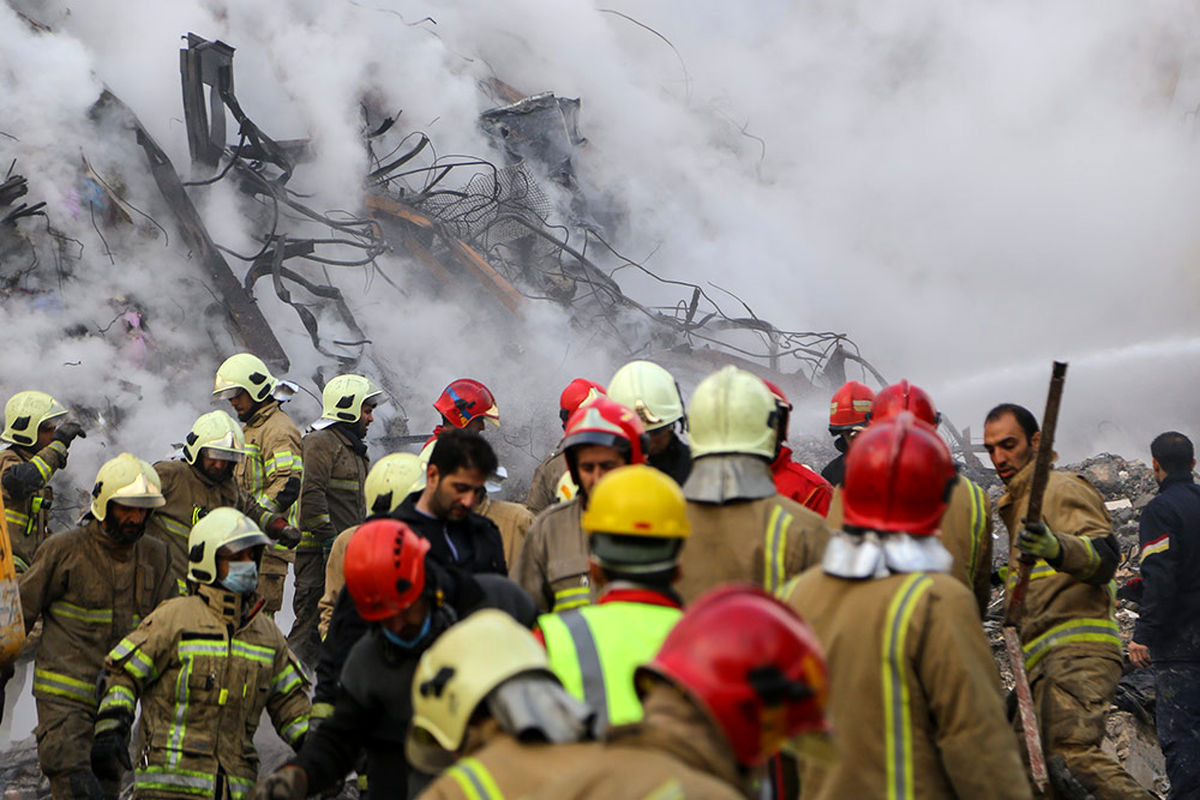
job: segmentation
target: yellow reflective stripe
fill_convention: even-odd
[[[188,595],[188,588],[186,580],[182,579],[176,579],[177,588],[179,595],[184,596]]]
[[[215,793],[214,777],[211,773],[173,768],[149,766],[137,768],[134,777],[135,790],[159,790],[173,793],[212,797]]]
[[[1101,562],[1101,558],[1095,548],[1091,537],[1081,537],[1088,555],[1088,561],[1086,575],[1089,577],[1094,574],[1099,567]]]
[[[785,582],[785,549],[786,539],[785,534],[794,518],[780,506],[776,506],[772,510],[767,523],[765,534],[764,567],[764,587],[768,593],[775,594]]]
[[[56,616],[63,616],[83,622],[93,624],[111,624],[113,620],[113,609],[90,609],[62,600],[57,600],[50,604],[49,611]]]
[[[490,772],[481,762],[474,758],[468,757],[458,761],[448,772],[458,784],[469,800],[504,800],[504,796]]]
[[[914,798],[913,756],[910,700],[907,678],[907,664],[906,643],[910,620],[920,598],[932,586],[933,580],[925,573],[915,573],[907,576],[889,604],[882,646],[882,672],[885,721],[887,784],[887,800]]]
[[[1047,563],[1044,559],[1038,559],[1033,566],[1030,573],[1030,580],[1039,580],[1051,577],[1059,572]],[[1006,583],[1007,589],[1011,591],[1015,587],[1019,577],[1017,568],[1010,568],[1006,576]]]
[[[15,568],[17,573],[22,573],[28,570],[29,566],[21,557],[13,553],[13,557]]]
[[[181,639],[177,648],[178,655],[181,660],[198,656],[223,658],[227,656],[228,648],[224,641]]]
[[[323,719],[332,716],[334,708],[333,703],[319,702],[312,704],[310,717],[317,719]]]
[[[797,574],[788,580],[777,592],[775,596],[779,599],[785,601],[791,595],[799,581],[801,575]]]
[[[359,491],[361,484],[357,479],[338,479],[332,478],[327,481],[327,489],[347,491]]]
[[[35,466],[42,478],[43,485],[49,481],[53,473],[53,469],[39,455],[34,457],[28,462]]]
[[[255,645],[236,639],[231,642],[230,651],[232,655],[238,656],[270,666],[273,666],[275,657],[275,650],[272,648]]]
[[[681,783],[676,779],[672,779],[643,796],[643,800],[683,800],[686,796]]]
[[[177,768],[182,755],[182,745],[186,730],[186,724],[188,709],[188,684],[194,663],[193,659],[188,658],[182,661],[177,677],[175,692],[175,705],[174,714],[168,732],[168,767]]]
[[[559,590],[554,592],[554,604],[552,612],[558,612],[589,605],[591,604],[591,588],[587,586],[578,586]]]
[[[971,499],[971,520],[970,524],[971,538],[970,561],[968,567],[968,571],[971,584],[974,585],[977,579],[980,565],[978,561],[983,538],[986,534],[986,507],[985,498],[982,488],[969,480],[967,484]]]
[[[1112,644],[1121,650],[1122,644],[1117,623],[1111,619],[1089,618],[1081,618],[1058,625],[1034,639],[1023,647],[1027,670],[1031,670],[1040,660],[1052,650],[1065,644],[1081,642],[1092,642]]]
[[[289,744],[293,744],[302,736],[308,732],[310,719],[310,715],[302,715],[283,728],[282,736]]]
[[[160,514],[154,514],[155,518],[169,532],[186,537],[190,534],[191,526],[180,522],[172,517]]]
[[[132,715],[136,700],[131,690],[124,686],[118,685],[114,685],[108,691],[103,698],[99,705],[98,712],[102,714],[108,710],[121,708],[128,709]]]
[[[34,693],[41,692],[47,694],[63,697],[80,702],[93,707],[97,705],[95,683],[88,682],[60,673],[44,669],[35,669],[33,687]]]
[[[245,794],[254,788],[254,781],[238,778],[227,774],[226,777],[231,797],[231,800],[240,800],[247,795]]]
[[[107,717],[99,719],[95,724],[93,731],[96,736],[107,731],[123,727],[127,724],[126,720],[113,717]]]
[[[20,526],[24,526],[28,524],[29,520],[29,516],[19,511],[11,509],[5,509],[5,515],[6,521],[9,523]]]
[[[302,682],[302,678],[295,668],[289,663],[284,670],[272,678],[272,690],[281,694],[285,694],[291,691]]]

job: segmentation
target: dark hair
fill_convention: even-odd
[[[1183,434],[1172,430],[1158,435],[1151,444],[1150,448],[1152,456],[1163,470],[1169,473],[1180,472],[1190,472],[1192,468],[1194,459],[1194,450],[1192,442]]]
[[[996,421],[1008,414],[1012,414],[1026,435],[1027,441],[1031,441],[1034,434],[1038,433],[1040,429],[1039,423],[1033,413],[1023,406],[1013,403],[1002,403],[990,410],[985,418],[985,424]]]
[[[431,453],[429,463],[437,468],[440,476],[447,476],[463,468],[478,470],[486,477],[492,475],[498,467],[498,460],[490,444],[477,432],[454,428],[443,432],[438,436]]]

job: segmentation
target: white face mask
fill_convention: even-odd
[[[258,580],[257,564],[253,561],[233,561],[228,563],[228,574],[221,584],[230,591],[242,595],[248,595],[254,592],[257,586]]]

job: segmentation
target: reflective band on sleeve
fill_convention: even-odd
[[[682,785],[677,779],[672,779],[643,796],[642,800],[684,800],[686,795]]]
[[[781,507],[775,506],[770,513],[765,531],[764,564],[764,588],[768,593],[775,594],[785,582],[785,561],[786,533],[794,518]]]
[[[967,485],[969,490],[971,501],[971,519],[970,523],[971,545],[968,571],[971,585],[974,586],[980,569],[979,556],[987,529],[987,521],[985,497],[982,488],[973,482],[968,481]]]
[[[97,704],[95,683],[80,680],[68,675],[43,669],[35,669],[33,688],[35,695],[39,693],[62,697],[75,701],[94,708]]]
[[[252,791],[254,784],[254,780],[246,780],[229,775],[225,775],[227,780],[231,797],[231,800],[240,800],[246,796],[248,792]]]
[[[1170,546],[1170,538],[1169,534],[1165,534],[1144,545],[1140,552],[1140,559],[1145,560],[1148,556],[1168,551]]]
[[[14,553],[13,558],[16,571],[19,574],[27,571],[29,566],[28,563]]]
[[[504,796],[491,774],[483,764],[474,758],[468,757],[457,762],[448,772],[458,784],[469,800],[504,800]]]
[[[114,684],[103,697],[98,709],[98,714],[103,714],[108,711],[119,709],[127,709],[132,716],[136,700],[131,690],[124,686]]]
[[[1038,559],[1032,568],[1030,574],[1030,580],[1038,580],[1052,577],[1059,573],[1056,569],[1052,567],[1043,559]],[[1015,587],[1019,577],[1018,569],[1010,568],[1006,576],[1006,587],[1010,591]]]
[[[906,646],[909,623],[919,600],[932,584],[933,580],[923,573],[915,573],[906,577],[890,602],[885,621],[886,626],[882,643],[882,671],[886,745],[887,789],[887,800],[910,800],[915,797],[914,787],[911,715],[907,670]]]
[[[35,466],[41,476],[43,485],[50,480],[53,472],[52,468],[39,456],[35,456],[28,462]]]
[[[5,516],[6,520],[9,524],[24,528],[29,524],[29,516],[19,511],[10,509],[5,509]]]
[[[190,535],[191,526],[180,522],[172,517],[160,514],[155,514],[154,517],[168,532],[181,536],[186,537]]]
[[[282,694],[286,694],[302,683],[302,677],[293,666],[289,663],[283,671],[273,677],[271,687],[272,691]]]
[[[295,719],[284,728],[281,734],[284,739],[290,744],[294,743],[302,736],[308,732],[310,720],[310,715],[304,715]]]
[[[591,589],[588,585],[559,590],[554,593],[554,603],[553,612],[559,612],[588,605],[591,603]]]
[[[1111,619],[1082,618],[1058,625],[1039,636],[1024,646],[1026,669],[1030,670],[1053,649],[1068,643],[1089,642],[1111,644],[1120,651],[1122,646],[1117,623]]]
[[[67,617],[82,622],[92,624],[111,625],[113,618],[113,609],[89,609],[61,600],[51,602],[49,609],[50,613],[56,616]]]

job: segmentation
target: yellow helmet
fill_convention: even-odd
[[[213,584],[219,579],[216,560],[218,551],[224,547],[235,553],[250,547],[270,545],[270,541],[248,516],[231,507],[221,507],[211,511],[194,524],[188,536],[188,562],[187,578],[199,584]]]
[[[105,521],[109,502],[114,501],[121,505],[139,508],[157,508],[166,504],[161,491],[161,481],[153,466],[127,452],[105,462],[98,471],[92,491],[91,513],[99,521]]]
[[[183,447],[183,454],[188,464],[196,464],[202,450],[209,450],[211,457],[229,461],[241,461],[245,454],[245,442],[242,428],[229,414],[222,410],[214,410],[201,416],[195,421]]]
[[[511,678],[524,673],[537,672],[552,676],[546,652],[529,631],[506,613],[495,609],[485,609],[478,611],[446,630],[420,658],[412,682],[412,726],[408,741],[410,763],[428,763],[433,744],[452,753],[460,748],[465,738],[468,725],[478,706],[492,691]]]
[[[322,396],[323,411],[321,421],[329,420],[325,425],[335,422],[355,422],[360,419],[362,406],[366,404],[377,405],[385,401],[382,390],[365,377],[354,374],[343,374],[330,379],[323,389]]]
[[[637,412],[647,432],[664,428],[684,418],[685,410],[677,382],[667,370],[654,362],[642,360],[636,360],[626,364],[615,373],[609,383],[608,398]]]
[[[370,469],[364,483],[364,492],[368,514],[387,513],[397,508],[410,493],[424,486],[425,472],[419,456],[409,453],[393,453],[380,458]]]
[[[689,425],[691,451],[694,458],[719,454],[743,454],[759,456],[770,460],[774,458],[776,433],[775,424],[778,413],[774,398],[761,379],[750,373],[730,365],[706,377],[697,387],[692,397]]]
[[[49,394],[39,391],[30,390],[20,392],[12,396],[5,405],[5,423],[0,439],[15,444],[28,447],[37,444],[38,430],[43,423],[66,415],[68,411]]]
[[[621,466],[603,476],[597,483],[582,514],[581,527],[589,535],[600,533],[624,536],[682,539],[690,536],[691,528],[686,511],[686,501],[678,484],[663,472],[644,464]]]
[[[263,361],[250,353],[238,353],[226,359],[217,370],[212,395],[214,399],[229,400],[241,390],[246,391],[252,400],[257,403],[266,400],[280,383],[271,373]]]

